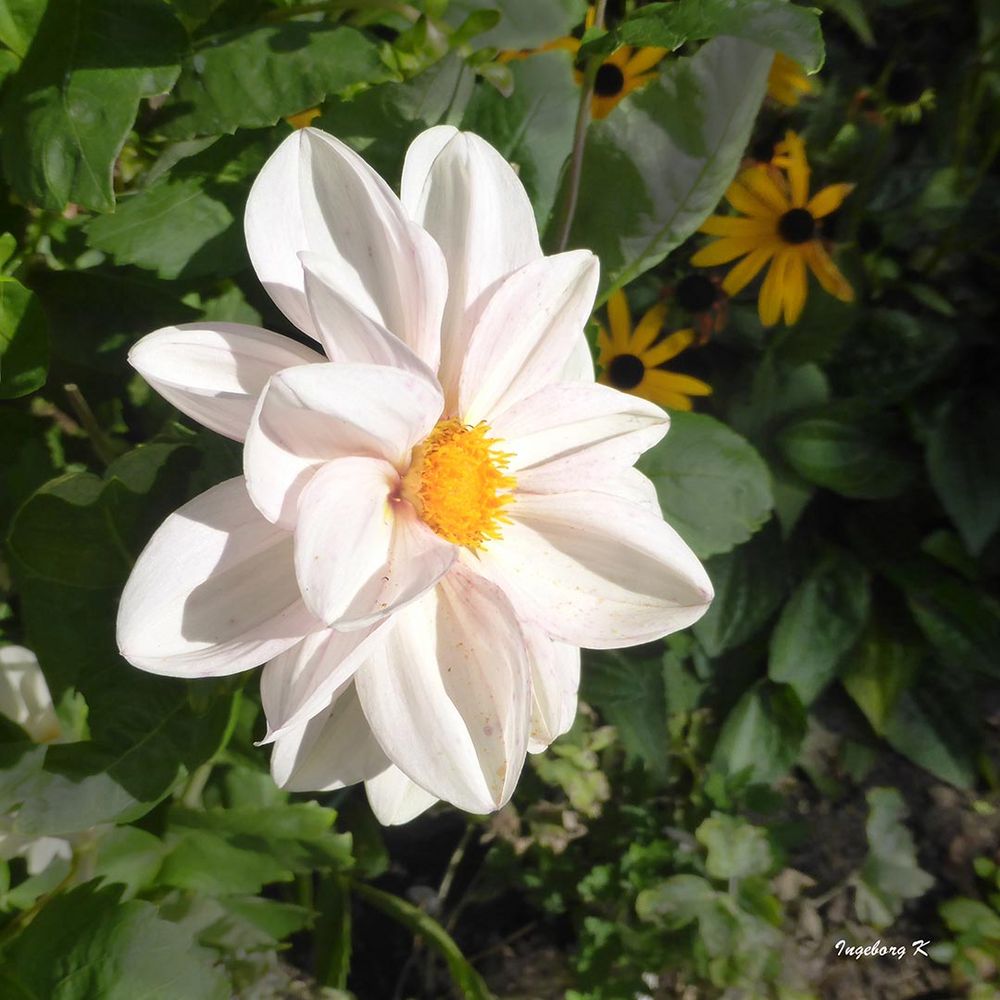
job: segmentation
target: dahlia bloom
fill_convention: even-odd
[[[191,677],[231,674],[266,663],[260,682],[276,781],[292,790],[327,790],[363,781],[375,813],[384,823],[405,822],[440,798],[475,813],[494,811],[510,798],[528,750],[540,750],[569,728],[575,713],[581,647],[612,648],[649,641],[696,621],[712,598],[711,585],[698,560],[663,519],[651,483],[631,466],[667,430],[667,414],[650,403],[596,384],[583,330],[597,291],[597,261],[587,250],[543,257],[530,203],[514,171],[486,141],[439,126],[419,135],[407,153],[399,199],[361,157],[332,136],[308,127],[288,137],[264,166],[248,198],[245,235],[255,271],[278,306],[324,353],[255,327],[223,323],[192,324],[155,331],[135,345],[129,359],[152,386],[194,420],[244,443],[244,475],[215,486],[167,518],[140,556],[122,596],[118,622],[119,649],[132,664],[154,673]]]

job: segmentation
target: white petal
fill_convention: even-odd
[[[532,715],[529,750],[533,752],[541,751],[570,729],[576,716],[580,675],[581,657],[580,648],[551,640],[538,626],[527,624],[523,628],[528,638],[532,687]]]
[[[334,698],[331,706],[303,725],[290,729],[275,741],[271,759],[271,773],[277,785],[292,791],[328,791],[354,784],[375,776],[385,769],[388,763],[361,710],[354,683],[347,683]]]
[[[330,361],[385,365],[401,368],[418,373],[431,380],[435,380],[436,355],[425,364],[407,345],[378,322],[356,308],[338,289],[335,264],[313,253],[300,254],[305,273],[305,289],[315,328]]]
[[[163,328],[144,337],[131,348],[127,360],[156,391],[181,411],[203,425],[235,440],[243,441],[258,398],[269,378],[282,369],[325,360],[322,355],[285,337],[260,328],[234,323],[198,323]]]
[[[268,743],[292,729],[299,727],[329,706],[335,693],[347,683],[377,643],[383,639],[391,618],[372,626],[348,632],[325,629],[312,634],[265,665],[260,682],[261,699],[268,726],[268,733],[260,743]]]
[[[248,198],[245,222],[248,250],[257,274],[277,304],[298,327],[316,336],[305,295],[299,252],[313,251],[336,265],[340,291],[363,312],[401,338],[425,360],[436,357],[441,317],[447,293],[447,267],[435,242],[407,217],[394,193],[360,156],[339,140],[314,128],[303,128],[284,140],[259,173]]]
[[[403,202],[411,217],[421,224],[439,244],[447,261],[449,290],[442,332],[440,377],[449,399],[453,401],[469,335],[482,308],[484,296],[499,280],[542,255],[531,203],[516,173],[497,151],[478,136],[438,127],[420,134],[407,152],[401,187]]]
[[[35,743],[56,741],[61,735],[61,728],[44,675],[34,653],[25,647],[14,645],[0,647],[0,713],[20,726]]]
[[[563,369],[574,350],[592,310],[599,278],[597,257],[584,249],[547,257],[528,264],[502,281],[489,299],[471,335],[461,370],[458,407],[462,418],[473,424],[499,413],[547,385],[559,381]]]
[[[394,764],[427,791],[465,810],[481,813],[494,811],[510,799],[526,754],[530,715],[530,684],[524,636],[512,609],[498,588],[458,564],[428,595],[398,612],[390,637],[357,674],[355,680],[363,708],[378,741]]]
[[[327,624],[335,623],[351,605],[360,590],[380,572],[387,562],[393,529],[390,495],[398,486],[398,475],[393,467],[381,459],[347,457],[334,460],[321,466],[304,489],[299,500],[299,515],[295,530],[295,565],[303,600],[317,618]]]
[[[552,637],[574,645],[593,648],[616,648],[647,642],[688,626],[703,615],[714,593],[702,565],[676,532],[657,514],[610,494],[582,491],[577,493],[520,495],[508,510],[513,522],[504,527],[503,537],[478,553],[484,570],[503,587],[523,617],[536,622]]]
[[[407,778],[400,769],[390,764],[384,771],[365,782],[365,790],[373,812],[380,823],[387,826],[406,824],[440,800]]]
[[[576,381],[595,382],[594,360],[589,343],[585,335],[581,335],[578,339],[560,377],[561,381]]]
[[[356,455],[383,458],[400,468],[408,462],[412,447],[430,432],[440,415],[443,403],[439,388],[433,382],[413,372],[381,366],[331,363],[288,369],[272,378],[260,399],[244,448],[244,469],[248,489],[255,504],[266,518],[291,529],[296,522],[298,497],[320,464],[334,458]]]
[[[119,607],[117,627],[119,650],[130,663],[154,673],[185,677],[226,675],[248,669],[269,660],[320,627],[302,602],[294,572],[291,534],[268,523],[251,504],[241,477],[226,481],[193,499],[167,518],[141,553],[124,590]]]
[[[504,451],[512,453],[508,468],[514,473],[571,458],[580,466],[590,461],[602,463],[612,461],[622,466],[632,466],[640,455],[662,439],[669,427],[669,418],[665,411],[647,401],[600,384],[556,383],[541,389],[493,418],[490,425],[493,435],[502,439]]]

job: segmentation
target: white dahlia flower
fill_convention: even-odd
[[[632,464],[667,431],[668,416],[648,402],[596,384],[583,331],[598,287],[598,261],[586,250],[543,257],[530,203],[515,172],[487,142],[448,126],[420,134],[407,153],[399,199],[361,157],[331,135],[307,128],[288,137],[264,166],[247,201],[246,234],[252,264],[276,304],[325,354],[267,331],[237,324],[205,323],[160,329],[135,345],[129,359],[150,384],[188,416],[244,444],[244,476],[221,483],[169,516],[141,554],[122,596],[118,622],[119,648],[131,664],[156,673],[192,678],[228,674],[265,664],[261,685],[275,780],[291,790],[327,790],[363,781],[376,815],[385,823],[406,822],[439,798],[479,814],[500,808],[511,796],[528,750],[539,751],[570,727],[576,710],[581,647],[616,648],[653,640],[695,622],[713,595],[700,562],[662,517],[654,489]]]

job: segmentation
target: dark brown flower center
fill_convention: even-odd
[[[712,281],[702,275],[694,274],[686,276],[676,287],[676,300],[681,307],[691,313],[697,313],[705,311],[713,305],[717,298],[717,290]]]
[[[615,97],[624,89],[625,78],[621,69],[613,63],[606,62],[601,65],[596,74],[594,86],[595,93],[601,97]]]
[[[802,244],[813,238],[816,230],[816,221],[809,211],[803,208],[793,208],[782,215],[778,223],[778,233],[784,241],[791,244]]]
[[[622,354],[613,358],[608,369],[608,374],[611,384],[619,389],[626,390],[636,387],[642,380],[645,374],[645,366],[638,356],[630,354]]]

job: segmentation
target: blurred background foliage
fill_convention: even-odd
[[[57,711],[59,739],[38,745],[13,721],[0,728],[0,994],[35,1000],[312,997],[627,1000],[634,998],[990,998],[1000,989],[1000,743],[1000,518],[997,171],[1000,142],[1000,5],[994,0],[820,0],[820,12],[778,0],[608,3],[603,28],[581,0],[0,0],[0,524],[0,641],[35,651]],[[308,121],[347,140],[395,185],[408,140],[442,121],[481,133],[518,166],[549,249],[585,245],[601,255],[603,310],[622,289],[636,318],[653,308],[686,349],[664,367],[711,389],[644,461],[668,518],[706,562],[718,596],[691,632],[633,650],[586,654],[579,716],[573,731],[529,764],[513,803],[491,818],[469,818],[441,806],[405,828],[380,830],[357,789],[309,799],[277,790],[268,776],[255,678],[183,683],[140,673],[117,657],[113,628],[117,600],[132,560],[161,519],[185,499],[240,470],[238,447],[184,422],[126,366],[127,347],[157,326],[205,318],[255,323],[296,336],[261,290],[247,260],[240,219],[250,182],[283,135]],[[817,233],[855,292],[845,303],[810,281],[804,312],[794,326],[761,326],[754,284],[728,297],[719,267],[693,268],[699,228],[738,171],[763,164],[778,177],[787,131],[803,137],[816,191],[826,183],[855,185]],[[844,958],[836,947],[876,942],[908,947],[907,958]],[[605,98],[585,132],[577,126],[583,86]],[[792,59],[792,94],[773,80],[774,50]],[[602,379],[619,378],[605,353]]]

